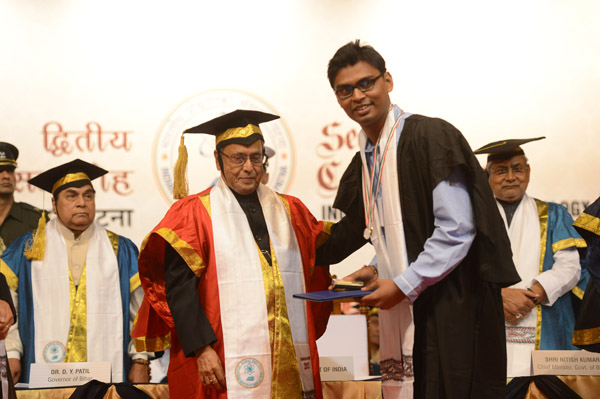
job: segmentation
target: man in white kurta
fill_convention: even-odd
[[[566,209],[561,205],[532,198],[526,194],[531,169],[520,145],[527,142],[541,139],[506,140],[489,144],[475,151],[476,154],[489,153],[486,171],[511,242],[514,262],[522,281],[502,290],[507,338],[508,377],[531,376],[531,350],[577,350],[571,343],[574,325],[574,317],[570,292],[581,298],[584,292],[577,286],[581,276],[581,269],[578,248],[584,248],[586,244],[572,226],[573,220]]]
[[[112,233],[95,221],[95,192],[90,181],[108,172],[79,159],[43,172],[29,182],[53,194],[53,208],[57,217],[20,237],[3,253],[0,268],[7,278],[18,314],[18,324],[11,330],[7,339],[7,347],[10,366],[16,381],[28,382],[31,363],[110,361],[113,382],[123,381],[127,375],[132,382],[147,382],[149,374],[147,354],[134,352],[129,333],[132,323],[143,298],[143,293],[137,272],[137,248],[130,240]]]

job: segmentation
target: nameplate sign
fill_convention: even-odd
[[[29,388],[49,388],[82,385],[94,379],[107,383],[111,382],[111,362],[81,362],[79,363],[35,363],[31,364],[30,373]]]
[[[533,375],[577,375],[581,376],[590,375],[600,375],[600,354],[591,352],[562,350],[553,351],[547,350],[537,351],[533,350],[532,355]]]
[[[320,375],[322,381],[349,381],[354,380],[353,356],[344,356],[342,357],[320,357],[319,361],[320,365]]]

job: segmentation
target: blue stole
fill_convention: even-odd
[[[561,205],[551,202],[543,202],[536,199],[542,233],[546,230],[546,243],[543,258],[543,272],[551,269],[553,265],[553,254],[562,249],[573,247],[583,250],[586,246],[585,242],[572,226],[573,220],[567,210]],[[541,317],[540,350],[577,350],[580,349],[572,345],[572,339],[575,321],[575,316],[573,311],[571,294],[567,293],[559,298],[552,306],[541,305]],[[577,285],[571,292],[581,299],[589,278],[589,273],[582,267],[581,277]]]

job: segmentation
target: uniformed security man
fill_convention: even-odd
[[[36,228],[42,211],[24,202],[15,202],[14,198],[14,194],[16,183],[15,172],[19,151],[14,145],[4,142],[0,142],[0,254],[18,237],[26,232]]]

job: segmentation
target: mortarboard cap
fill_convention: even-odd
[[[183,134],[192,133],[202,133],[216,136],[216,144],[217,150],[228,144],[234,143],[247,145],[252,143],[258,139],[264,139],[258,124],[268,122],[279,118],[279,116],[263,112],[251,110],[238,110],[234,111],[218,117],[194,127],[185,130]]]
[[[541,137],[522,139],[510,139],[493,142],[485,145],[474,151],[475,154],[488,154],[487,161],[507,160],[518,155],[524,155],[524,152],[520,146],[526,143],[543,139],[545,139],[545,135]]]
[[[91,181],[109,172],[97,166],[79,159],[74,160],[50,169],[41,173],[27,182],[50,193],[55,197],[63,190],[70,187],[81,187],[88,184],[91,185]],[[42,212],[35,234],[33,242],[25,248],[24,255],[31,260],[43,260],[45,251],[45,227],[46,219],[45,212]]]
[[[9,143],[5,142],[0,142],[0,167],[7,166],[11,166],[16,167],[17,163],[16,161],[18,157],[19,153],[18,149],[13,145]]]
[[[280,118],[273,114],[252,110],[241,110],[239,109],[234,111],[220,116],[196,126],[185,130],[182,135],[178,156],[174,169],[174,174],[173,197],[179,199],[187,196],[188,188],[186,175],[187,165],[187,150],[185,147],[183,138],[185,134],[198,133],[213,135],[216,137],[216,149],[219,150],[223,147],[229,144],[236,144],[249,145],[259,139],[264,140],[263,134],[258,125],[267,122]]]
[[[50,169],[27,181],[31,184],[56,196],[61,191],[69,187],[81,187],[87,184],[91,185],[91,181],[109,172],[97,166],[79,159],[74,160]]]

